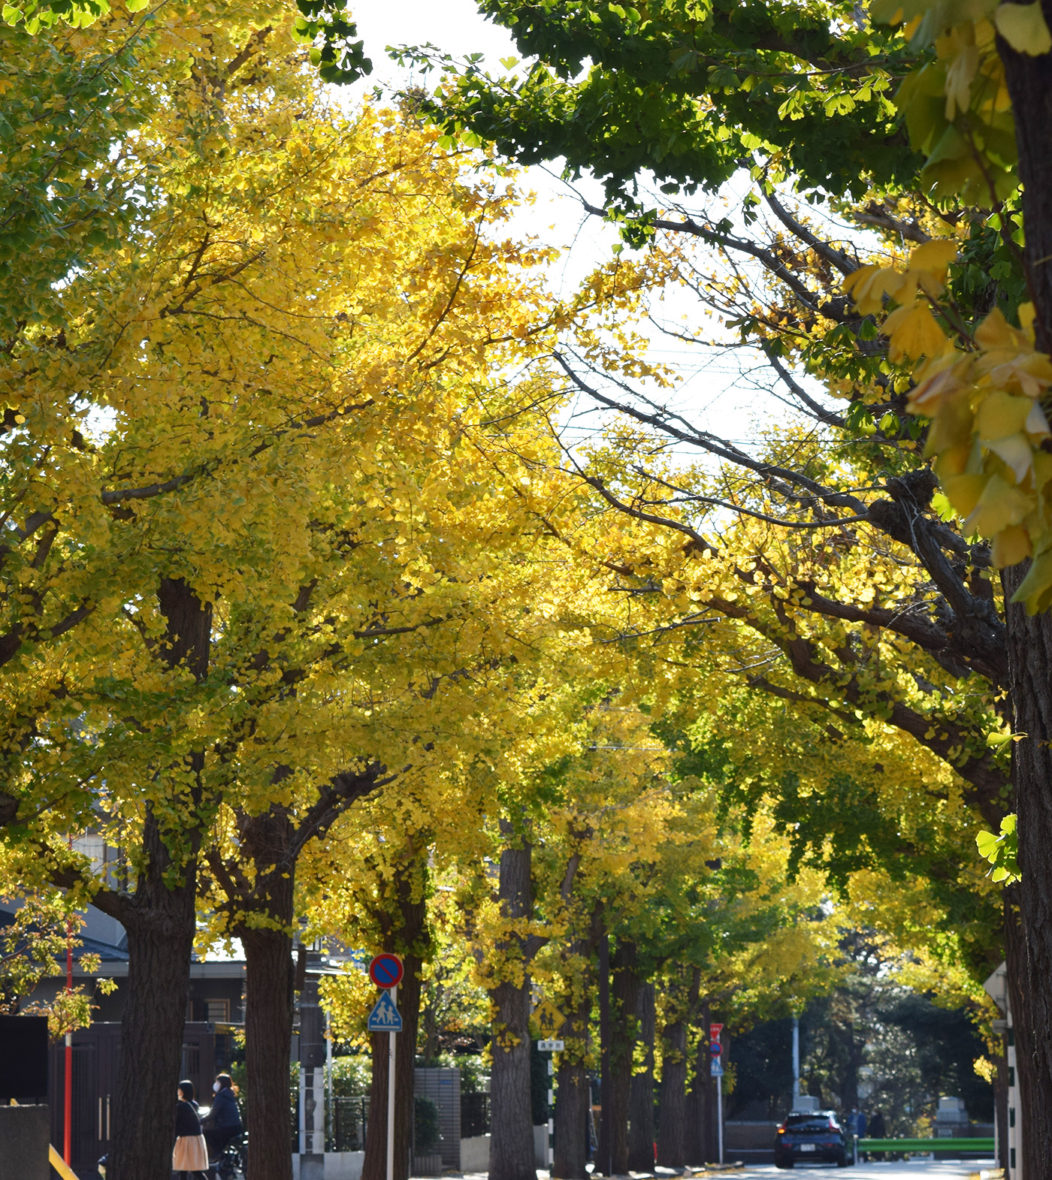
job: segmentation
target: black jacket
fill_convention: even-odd
[[[230,1087],[222,1087],[214,1096],[213,1103],[208,1118],[209,1125],[217,1129],[242,1129],[242,1122],[236,1097]]]
[[[178,1100],[176,1109],[175,1130],[175,1137],[196,1136],[202,1134],[201,1123],[195,1106],[184,1100]]]

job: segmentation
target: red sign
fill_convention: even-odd
[[[709,1029],[710,1040],[719,1044],[721,1034],[724,1027],[724,1023],[710,1023],[710,1031]]]
[[[395,987],[401,980],[403,976],[403,964],[400,956],[390,953],[383,953],[374,957],[370,963],[369,970],[370,979],[378,988],[387,989]]]

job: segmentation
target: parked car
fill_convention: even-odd
[[[852,1157],[848,1138],[833,1111],[824,1110],[811,1112],[790,1112],[783,1123],[778,1127],[775,1148],[775,1164],[781,1168],[792,1168],[797,1161],[827,1161],[845,1168],[851,1161]]]

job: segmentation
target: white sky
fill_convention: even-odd
[[[373,74],[353,90],[365,94],[377,85],[398,86],[414,81],[427,86],[427,78],[408,75],[383,52],[386,46],[431,44],[458,57],[481,52],[494,70],[500,70],[500,59],[519,55],[507,31],[482,18],[473,0],[350,0],[349,8],[373,65]],[[739,358],[724,352],[679,344],[665,337],[654,336],[654,356],[678,369],[682,377],[678,391],[664,396],[681,407],[688,417],[704,420],[708,429],[741,437],[759,404],[767,400],[750,380],[742,376]],[[617,241],[617,234],[593,217],[584,216],[566,185],[559,180],[557,164],[549,169],[527,169],[527,186],[538,195],[533,208],[511,227],[570,250],[551,279],[557,288],[578,281]],[[701,309],[695,304],[685,312],[696,324]],[[678,320],[685,310],[680,307],[668,317]],[[599,202],[597,185],[588,195]],[[775,412],[784,415],[784,406]]]
[[[482,51],[496,63],[501,57],[518,56],[512,41],[506,31],[487,21],[481,16],[472,0],[352,0],[350,8],[368,55],[373,59],[375,80],[386,81],[397,77],[397,67],[384,57],[383,48],[387,45],[432,43],[442,50],[462,55]]]

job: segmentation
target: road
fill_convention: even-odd
[[[833,1165],[818,1164],[796,1165],[791,1171],[777,1168],[773,1165],[750,1165],[735,1171],[734,1176],[746,1178],[804,1176],[811,1180],[839,1177],[843,1180],[969,1180],[993,1169],[995,1165],[992,1160],[979,1160],[959,1161],[911,1159],[906,1161],[861,1162],[842,1170]]]

